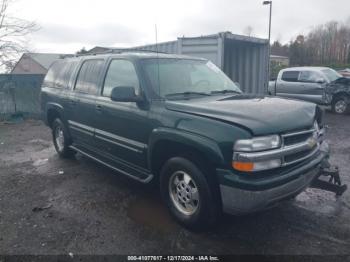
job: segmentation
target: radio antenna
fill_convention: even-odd
[[[157,24],[155,24],[155,35],[156,45],[157,61],[157,69],[158,91],[159,96],[161,95],[160,92],[160,77],[159,62],[159,55],[157,34],[158,34],[157,29]]]

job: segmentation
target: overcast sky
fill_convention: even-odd
[[[263,6],[261,0],[171,0],[51,0],[17,0],[11,11],[14,16],[35,21],[42,28],[31,36],[29,44],[31,49],[38,52],[72,53],[84,47],[88,49],[94,46],[108,46],[123,47],[155,43],[155,24],[158,24],[158,42],[173,40],[180,36],[195,36],[216,33],[222,31],[230,31],[236,34],[243,34],[249,25],[253,28],[252,36],[267,38],[268,30],[268,6]],[[283,42],[287,42],[300,33],[306,33],[314,26],[332,20],[350,22],[350,0],[273,0],[272,29],[272,40],[278,39]]]

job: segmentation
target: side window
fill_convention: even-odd
[[[113,88],[123,86],[130,86],[135,88],[136,93],[139,93],[139,83],[135,68],[132,62],[125,60],[118,60],[116,59],[111,61],[105,79],[103,90],[103,96],[109,97]]]
[[[63,64],[59,61],[57,61],[53,63],[46,75],[43,82],[43,86],[49,87],[51,88],[55,88],[55,82],[57,78],[61,68],[61,64]]]
[[[298,78],[300,71],[284,71],[282,74],[282,79],[283,81],[292,82],[297,82],[298,80]]]
[[[301,72],[298,79],[299,82],[303,82],[314,83],[321,78],[321,76],[315,72],[309,71],[301,71]]]
[[[58,76],[55,80],[55,82],[54,84],[56,88],[67,88],[69,84],[69,82],[72,76],[72,74],[77,64],[77,61],[68,61],[65,63],[63,63],[63,65],[58,74]]]
[[[76,91],[89,94],[97,94],[98,88],[98,82],[100,78],[100,75],[104,61],[105,60],[99,59],[96,59],[92,60],[88,60],[84,61],[81,67],[76,81],[75,88]]]

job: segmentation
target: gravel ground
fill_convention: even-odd
[[[342,197],[336,198],[334,194],[314,189],[308,189],[295,199],[271,210],[243,217],[226,216],[217,228],[209,232],[201,233],[192,233],[178,225],[172,220],[160,201],[158,192],[154,189],[130,180],[79,155],[74,160],[63,160],[58,158],[51,142],[51,131],[39,121],[28,120],[17,124],[0,124],[0,254],[158,254],[162,253],[181,254],[301,254],[350,254],[350,189]],[[350,183],[350,116],[338,116],[327,113],[326,121],[329,126],[328,139],[333,150],[332,162],[340,167],[343,182]]]

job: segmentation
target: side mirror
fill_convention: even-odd
[[[320,78],[316,80],[316,83],[321,84],[322,84],[326,82],[325,79],[321,78]]]
[[[140,102],[143,100],[141,96],[136,95],[135,90],[135,88],[130,86],[121,86],[117,87],[114,87],[112,90],[111,95],[111,99],[112,101],[123,102]]]

